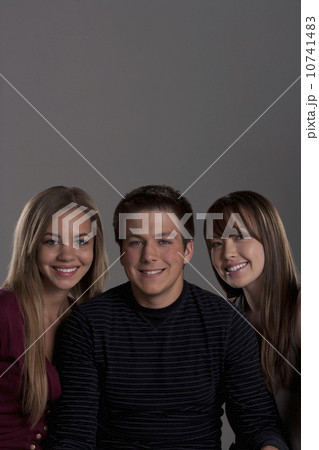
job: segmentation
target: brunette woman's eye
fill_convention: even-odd
[[[214,249],[219,247],[223,244],[222,243],[221,241],[216,241],[211,244],[211,248]]]

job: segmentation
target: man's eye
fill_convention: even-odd
[[[130,241],[129,245],[132,246],[137,246],[141,244],[142,242],[138,240],[134,240],[136,241]]]
[[[165,240],[163,239],[159,241],[161,245],[168,245],[172,243],[168,240]]]

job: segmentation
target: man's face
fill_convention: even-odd
[[[121,259],[121,263],[124,267],[127,276],[131,284],[132,291],[137,301],[143,306],[150,308],[163,308],[173,303],[181,293],[183,285],[183,266],[191,259],[193,252],[193,241],[188,242],[185,249],[183,244],[182,237],[176,226],[169,217],[166,212],[160,211],[141,211],[149,216],[149,225],[146,233],[136,234],[136,231],[130,231],[130,229],[137,229],[141,228],[141,220],[137,219],[129,219],[126,223],[127,236],[122,242],[122,252],[125,252]],[[171,233],[175,230],[176,234],[173,239],[169,238]],[[161,229],[161,233],[157,232]]]

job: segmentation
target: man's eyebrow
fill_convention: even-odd
[[[139,234],[133,234],[130,230],[127,236],[127,239],[132,238],[134,238],[145,239],[145,235],[149,234],[147,233],[141,235]],[[154,236],[155,239],[159,239],[166,238],[172,233],[172,230],[166,232],[160,233]],[[176,238],[176,236],[173,237],[169,239],[173,239],[172,240]]]
[[[133,233],[129,230],[127,235],[127,239],[130,238],[138,238],[142,239],[143,237],[144,236],[145,238],[145,235],[133,234],[135,233]]]
[[[159,239],[166,238],[170,236],[172,232],[172,230],[166,232],[164,232],[157,235],[155,235],[155,239]],[[171,238],[169,239],[172,240],[176,238],[176,236],[175,236]]]

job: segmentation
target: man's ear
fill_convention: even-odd
[[[193,253],[194,248],[193,247],[193,240],[191,240],[187,242],[186,247],[184,253],[184,264],[186,264],[191,260]]]

